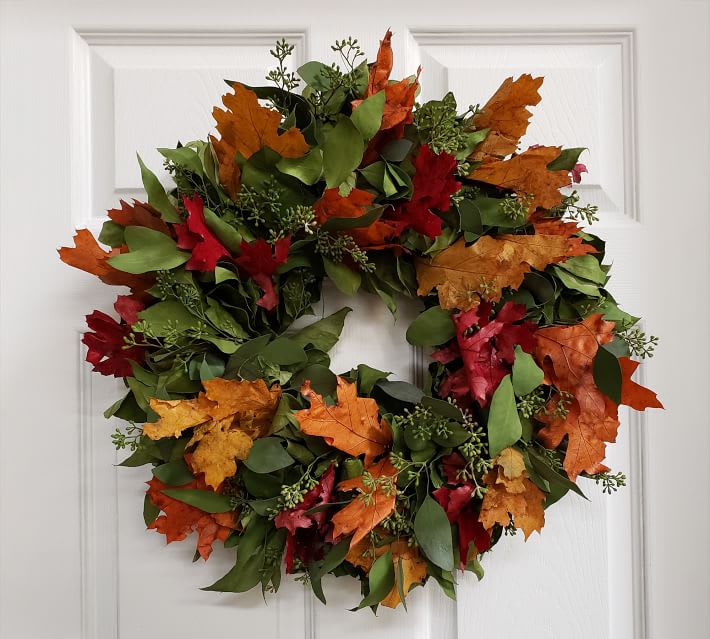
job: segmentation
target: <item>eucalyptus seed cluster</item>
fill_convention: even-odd
[[[358,246],[354,239],[348,235],[334,235],[320,230],[317,234],[316,245],[316,249],[318,253],[337,263],[341,263],[347,255],[362,271],[371,272],[375,271],[375,265],[370,262],[366,252]]]
[[[627,344],[632,355],[639,357],[643,359],[652,357],[659,341],[658,337],[654,336],[647,336],[642,330],[637,327],[633,327],[623,331],[618,334]]]
[[[423,142],[429,145],[432,150],[437,154],[444,152],[453,155],[467,146],[467,136],[462,119],[458,117],[456,100],[452,92],[448,92],[441,100],[432,100],[422,105],[418,105],[413,115],[414,123]]]
[[[523,417],[530,418],[544,410],[547,401],[545,395],[543,388],[537,388],[530,393],[520,398],[517,403],[518,410]]]

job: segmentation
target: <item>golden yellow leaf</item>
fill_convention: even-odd
[[[276,411],[281,393],[280,387],[269,389],[263,380],[251,381],[236,381],[217,378],[202,383],[206,390],[196,398],[188,400],[163,400],[152,398],[150,402],[151,408],[161,417],[157,422],[145,424],[143,432],[147,437],[156,440],[166,437],[179,437],[186,429],[195,428],[187,449],[194,447],[191,464],[195,473],[204,473],[206,483],[216,489],[225,479],[236,474],[236,460],[245,460],[251,448],[253,440],[266,434]]]
[[[522,529],[526,540],[534,530],[540,531],[544,525],[544,494],[528,477],[521,452],[508,447],[494,461],[494,468],[483,477],[487,487],[481,507],[479,519],[486,529],[490,530],[497,523],[504,527],[513,522],[516,528]]]
[[[395,584],[389,593],[380,603],[387,607],[394,608],[401,603],[399,591],[399,579],[398,562],[402,564],[402,591],[406,597],[413,585],[424,582],[427,575],[426,562],[420,558],[418,548],[408,545],[406,541],[400,540],[378,547],[373,547],[368,539],[363,539],[357,544],[351,547],[346,557],[346,561],[357,567],[362,568],[367,574],[375,560],[388,551],[392,551],[393,564],[395,576]]]
[[[503,288],[510,287],[517,290],[526,274],[532,268],[543,270],[548,265],[564,259],[570,249],[570,242],[563,235],[518,235],[484,236],[468,247],[463,238],[439,253],[432,259],[417,259],[416,268],[418,283],[418,296],[426,295],[437,286],[442,308],[466,310],[477,306],[481,299],[499,301]]]

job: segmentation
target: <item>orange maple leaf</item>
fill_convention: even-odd
[[[640,364],[640,363],[627,357],[620,357],[619,361],[622,373],[621,398],[621,404],[626,405],[637,410],[641,411],[647,408],[663,408],[662,404],[657,398],[657,394],[631,380],[632,376]]]
[[[523,74],[516,81],[511,77],[506,79],[482,109],[471,120],[476,130],[489,129],[487,136],[476,148],[469,159],[476,161],[480,161],[491,156],[501,158],[517,151],[518,143],[526,131],[532,114],[526,107],[538,104],[541,99],[538,91],[543,81],[542,77],[534,78],[529,74]]]
[[[147,494],[151,502],[165,514],[159,515],[147,528],[154,529],[166,536],[166,543],[183,540],[194,530],[198,532],[197,551],[204,560],[208,559],[212,551],[212,546],[215,540],[225,541],[237,526],[236,516],[234,512],[214,514],[207,513],[197,508],[165,495],[162,491],[167,488],[175,488],[162,483],[158,478],[154,477],[147,483],[149,487]],[[209,490],[201,476],[193,481],[176,489],[190,489]]]
[[[469,174],[470,179],[512,190],[521,197],[530,196],[530,212],[538,208],[551,209],[563,202],[559,189],[570,185],[570,174],[567,170],[551,171],[546,166],[558,157],[561,151],[561,147],[534,147],[506,160],[496,160],[484,163]]]
[[[255,93],[237,82],[233,84],[234,93],[223,94],[222,101],[227,110],[214,107],[213,114],[221,140],[210,135],[210,139],[219,161],[219,173],[220,181],[232,198],[236,199],[240,184],[240,170],[236,163],[237,152],[246,159],[264,147],[268,147],[285,158],[297,158],[306,154],[310,148],[299,129],[294,127],[282,133],[278,132],[283,118],[278,111],[261,105]]]
[[[61,259],[64,263],[96,276],[103,282],[109,285],[126,286],[141,297],[153,283],[154,279],[151,275],[135,275],[118,270],[112,267],[107,261],[110,257],[120,254],[122,249],[114,249],[110,251],[103,251],[90,231],[86,229],[79,229],[74,236],[75,247],[63,247],[58,250]]]
[[[383,39],[380,43],[376,60],[371,66],[370,71],[368,84],[366,92],[366,97],[373,95],[387,87],[393,64],[393,55],[391,43],[392,32],[388,29]]]
[[[169,227],[160,217],[160,213],[148,204],[134,200],[133,204],[129,204],[121,199],[120,204],[121,209],[112,209],[108,211],[108,217],[114,222],[124,227],[131,226],[140,226],[161,232],[169,236],[171,235]]]
[[[397,471],[387,458],[366,467],[364,475],[338,483],[338,489],[342,491],[358,490],[360,494],[332,517],[334,539],[353,533],[350,548],[354,547],[360,541],[395,509],[396,487],[395,483]],[[365,482],[366,477],[368,481],[367,486]]]
[[[324,402],[322,397],[312,389],[308,380],[301,388],[301,394],[310,401],[310,407],[294,413],[304,433],[324,438],[328,444],[355,457],[364,454],[366,465],[370,465],[373,459],[384,452],[392,440],[392,434],[389,424],[379,418],[377,402],[373,399],[357,397],[357,385],[338,376],[337,381],[337,404],[330,406]]]

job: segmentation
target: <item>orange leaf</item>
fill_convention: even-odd
[[[491,156],[501,158],[517,151],[518,143],[526,131],[532,114],[526,107],[538,104],[541,99],[538,91],[543,81],[542,77],[534,78],[529,74],[523,74],[516,81],[511,77],[507,78],[486,104],[473,118],[472,122],[476,130],[489,128],[489,132],[483,142],[477,146],[470,159],[480,161]]]
[[[632,381],[631,378],[640,363],[632,360],[627,357],[620,357],[619,361],[622,373],[621,400],[621,404],[629,406],[640,411],[646,408],[663,408],[662,404],[657,398],[656,393]]]
[[[233,86],[234,93],[227,93],[221,98],[226,110],[215,107],[213,113],[221,139],[209,136],[219,161],[219,173],[220,181],[232,198],[236,199],[240,183],[240,172],[236,162],[237,152],[246,159],[264,147],[268,147],[285,158],[298,158],[308,153],[309,147],[299,129],[295,128],[279,133],[282,117],[278,111],[261,105],[255,93],[236,82]]]
[[[403,579],[402,590],[406,597],[413,585],[423,582],[427,575],[426,563],[421,558],[417,546],[410,546],[405,540],[399,540],[382,546],[374,547],[368,539],[363,539],[350,548],[345,560],[353,565],[361,568],[368,574],[375,560],[388,551],[392,552],[395,580],[395,584],[389,593],[380,603],[387,607],[394,608],[402,602],[399,593],[399,576],[397,568],[399,562],[401,562]]]
[[[159,213],[148,204],[134,200],[132,205],[122,200],[120,202],[121,209],[112,209],[108,211],[108,217],[114,222],[124,227],[131,226],[140,226],[152,229],[163,233],[170,236],[170,231],[168,226],[161,218]]]
[[[599,252],[592,244],[584,243],[582,238],[573,236],[577,233],[582,230],[575,221],[564,221],[559,218],[550,218],[533,223],[536,234],[551,235],[559,235],[568,239],[570,249],[568,250],[567,257],[579,256]]]
[[[374,487],[366,488],[362,476],[341,482],[338,486],[339,491],[348,491],[356,489],[360,492],[351,502],[332,517],[334,539],[354,533],[350,545],[351,549],[394,510],[396,491],[395,481],[397,472],[388,459],[384,459],[364,469],[376,481]]]
[[[119,248],[107,252],[101,248],[90,231],[86,229],[79,229],[74,236],[75,247],[63,247],[58,250],[61,260],[67,264],[96,276],[103,282],[109,285],[127,286],[135,293],[144,293],[153,283],[153,278],[148,275],[134,275],[117,270],[108,264],[107,259],[120,253]]]
[[[533,211],[537,208],[552,209],[563,201],[559,189],[570,184],[569,172],[565,170],[555,171],[548,170],[547,165],[559,156],[561,149],[557,147],[536,147],[528,150],[507,160],[486,162],[477,168],[469,175],[471,179],[512,190],[522,197],[531,196],[530,210]]]
[[[365,97],[373,95],[387,86],[393,63],[393,56],[391,42],[392,32],[388,29],[380,45],[376,60],[376,62],[371,65],[368,85]]]
[[[148,527],[166,536],[166,543],[184,540],[194,529],[198,532],[197,550],[204,560],[208,559],[212,551],[212,545],[216,539],[225,541],[236,527],[236,518],[234,512],[215,514],[210,514],[166,495],[162,491],[167,488],[176,488],[165,485],[158,478],[154,477],[147,483],[149,487],[147,494],[152,503],[163,511]],[[201,477],[177,489],[193,489],[208,490],[204,481]]]
[[[379,419],[377,402],[370,398],[357,397],[357,385],[349,382],[338,376],[337,383],[337,392],[338,404],[331,406],[325,404],[322,397],[311,389],[309,380],[301,388],[301,394],[310,401],[310,408],[295,413],[301,429],[305,434],[323,437],[328,444],[353,456],[365,455],[365,464],[369,465],[375,457],[383,453],[392,440],[392,433],[388,423]]]

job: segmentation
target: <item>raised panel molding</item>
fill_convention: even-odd
[[[521,143],[523,147],[534,144],[552,144],[561,140],[568,146],[589,146],[582,159],[590,170],[582,184],[575,187],[585,201],[597,204],[606,221],[623,223],[624,219],[638,220],[637,202],[634,67],[634,34],[632,30],[606,31],[557,31],[427,30],[413,29],[409,32],[407,68],[424,67],[422,99],[429,99],[450,90],[455,92],[461,108],[488,98],[506,76],[528,72],[546,77],[541,92],[544,100],[536,109],[527,134]],[[552,104],[563,105],[563,111]]]
[[[281,36],[296,47],[291,62],[295,68],[305,60],[306,29],[266,30],[121,31],[94,29],[74,31],[70,36],[73,58],[71,132],[72,196],[73,224],[97,229],[107,209],[116,206],[119,200],[144,197],[136,152],[166,185],[171,181],[162,169],[162,158],[155,149],[205,137],[213,128],[212,105],[220,104],[220,98],[227,90],[224,78],[238,78],[250,84],[264,84],[265,69],[274,65],[268,49]]]

